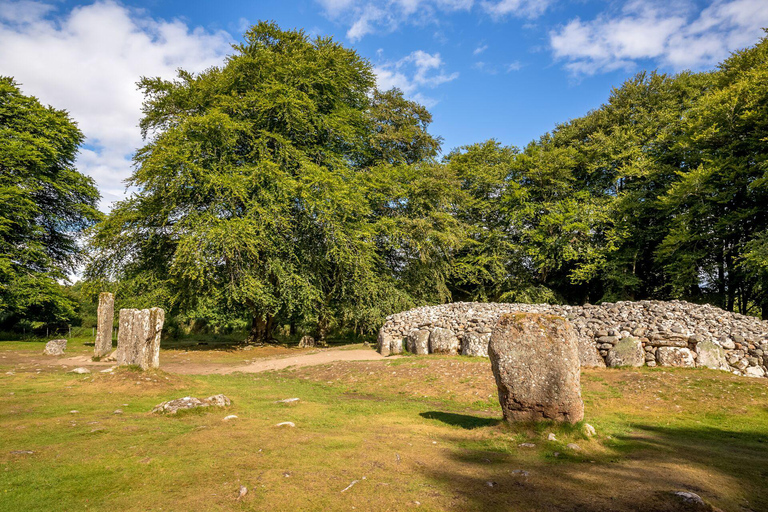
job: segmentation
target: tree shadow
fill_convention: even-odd
[[[448,455],[452,462],[424,466],[419,469],[446,488],[454,489],[454,499],[461,510],[601,511],[701,511],[730,510],[747,512],[768,510],[768,431],[736,431],[709,427],[634,425],[630,434],[581,442],[587,450],[575,452],[540,441],[535,449],[522,449],[511,444],[507,454],[478,444],[453,451]],[[465,428],[496,426],[500,421],[449,413],[429,412],[420,415]],[[706,501],[704,505],[688,502],[673,493],[681,491],[697,493]],[[461,446],[463,440],[457,436],[450,443]],[[555,450],[564,452],[557,456]]]
[[[483,417],[437,411],[429,411],[418,414],[424,418],[437,420],[449,425],[463,428],[469,430],[484,427],[492,427],[500,424],[501,420],[494,418]]]

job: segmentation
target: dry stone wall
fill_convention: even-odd
[[[725,311],[709,305],[699,305],[681,301],[638,301],[579,306],[490,303],[456,303],[422,307],[389,316],[379,333],[379,352],[385,355],[400,353],[405,349],[418,353],[460,353],[464,355],[486,356],[491,333],[500,316],[507,313],[537,313],[557,315],[567,318],[573,326],[578,338],[580,365],[585,366],[663,366],[704,367],[730,371],[736,374],[753,377],[768,377],[768,321]]]

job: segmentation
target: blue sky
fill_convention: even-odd
[[[669,72],[710,69],[732,51],[757,43],[768,23],[768,0],[627,0],[401,0],[183,1],[151,0],[115,2],[0,0],[0,74],[15,76],[25,93],[37,95],[43,102],[69,110],[89,139],[78,159],[78,168],[95,178],[103,194],[102,209],[127,194],[123,180],[131,174],[130,155],[142,143],[137,126],[142,98],[134,86],[140,75],[172,77],[176,68],[198,71],[221,62],[247,26],[259,20],[273,20],[285,28],[302,28],[312,35],[330,35],[372,62],[381,88],[395,86],[429,107],[435,119],[431,131],[444,138],[444,151],[490,138],[521,147],[560,123],[582,115],[607,100],[611,88],[644,68]]]

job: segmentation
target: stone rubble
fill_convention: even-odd
[[[44,355],[57,356],[64,355],[67,345],[67,339],[55,339],[47,342],[44,351]]]
[[[163,402],[154,407],[152,413],[163,413],[174,414],[181,410],[191,409],[199,407],[208,407],[212,406],[221,407],[225,407],[231,405],[230,399],[223,394],[219,394],[204,399],[200,399],[193,397],[185,397],[169,401]]]
[[[377,349],[383,356],[402,353],[404,349],[418,354],[437,353],[485,356],[490,335],[500,316],[507,313],[537,313],[561,316],[569,320],[578,336],[580,366],[591,367],[614,366],[691,366],[725,370],[741,376],[764,377],[768,375],[768,321],[723,310],[710,305],[701,305],[675,300],[604,303],[600,305],[571,306],[565,305],[460,302],[433,306],[425,306],[389,316],[379,332]]]

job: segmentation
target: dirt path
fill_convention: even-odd
[[[330,349],[317,352],[281,357],[272,357],[253,360],[245,364],[209,363],[200,361],[190,362],[184,362],[164,361],[161,352],[161,369],[170,373],[197,375],[220,374],[229,374],[237,372],[248,373],[256,373],[284,369],[290,367],[300,367],[320,365],[338,361],[371,361],[385,359],[379,353],[370,349]],[[59,359],[56,363],[62,366],[84,366],[102,368],[110,368],[115,363],[101,362],[94,362],[86,355]],[[399,356],[389,356],[394,358]]]

